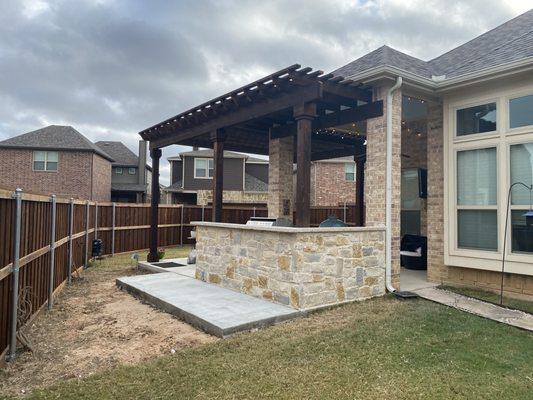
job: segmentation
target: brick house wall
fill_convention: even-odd
[[[48,171],[33,171],[33,150],[0,148],[0,187],[9,190],[13,190],[19,187],[26,192],[47,195],[55,194],[59,197],[105,201],[110,199],[110,162],[89,152],[73,151],[59,151],[59,157],[58,170],[54,172]],[[92,171],[93,157],[99,159],[95,163],[100,170],[98,180],[106,168],[104,164],[108,164],[108,184],[104,183],[94,196],[99,198],[93,198],[92,182],[95,177]],[[107,190],[106,196],[103,191]]]
[[[330,161],[312,162],[311,171],[311,206],[338,206],[344,203],[353,204],[356,202],[356,181],[347,181],[345,178],[345,162]]]
[[[110,162],[96,154],[92,154],[92,195],[91,199],[97,201],[110,201],[111,197],[111,189],[112,167]]]

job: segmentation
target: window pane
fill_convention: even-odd
[[[487,149],[482,149],[463,151],[457,153],[457,205],[496,205],[497,193],[497,176],[496,153],[496,148],[489,148]]]
[[[46,165],[46,170],[49,171],[57,171],[57,162],[47,162]]]
[[[196,159],[196,168],[199,169],[206,169],[206,160],[200,159]]]
[[[129,168],[128,171],[130,175],[135,175],[136,173],[136,169],[134,168]]]
[[[490,104],[481,105],[458,110],[457,111],[457,136],[460,136],[478,133],[496,131],[496,103],[488,103]]]
[[[213,177],[214,168],[214,164],[213,159],[209,159],[208,162],[209,169],[208,174],[209,177]]]
[[[34,161],[34,170],[41,171],[45,169],[45,162],[43,161]]]
[[[45,152],[43,151],[34,151],[34,161],[45,161]]]
[[[123,174],[123,169],[121,168],[116,168],[115,172],[117,173],[115,174]]]
[[[512,252],[524,252],[533,253],[533,225],[528,227],[526,223],[526,219],[524,215],[528,210],[513,210],[511,213],[512,244]]]
[[[56,162],[58,161],[58,152],[52,151],[54,152],[49,152],[51,151],[47,152],[46,153],[47,161]]]
[[[517,182],[521,182],[527,185],[531,185],[533,182],[533,143],[525,143],[527,144],[512,145],[510,149],[511,158],[510,162],[511,166],[511,184]],[[529,205],[530,201],[529,191],[521,185],[516,185],[512,191],[512,205]]]
[[[401,182],[401,206],[403,210],[420,210],[421,206],[421,200],[419,196],[419,182],[418,169],[411,169],[409,170],[402,171]]]
[[[355,175],[356,174],[352,173],[347,172],[346,174],[345,172],[345,177],[346,181],[351,181],[351,182],[355,181]]]
[[[458,248],[464,248],[486,250],[497,250],[498,241],[497,234],[497,214],[496,210],[458,210]]]
[[[511,101],[509,102],[510,122],[510,128],[522,127],[523,126],[533,125],[533,95],[529,95],[509,100]]]

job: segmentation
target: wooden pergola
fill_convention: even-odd
[[[295,216],[295,226],[309,226],[310,204],[310,173],[311,161],[353,155],[358,163],[358,175],[362,178],[363,164],[365,155],[364,136],[352,129],[359,122],[383,115],[383,101],[372,102],[372,89],[349,79],[328,74],[295,64],[159,123],[140,132],[142,138],[149,141],[153,172],[152,177],[151,251],[149,257],[157,257],[157,211],[159,200],[159,161],[162,147],[175,144],[214,148],[213,204],[213,221],[220,222],[222,214],[223,170],[223,150],[230,150],[256,154],[269,155],[269,140],[294,136],[296,141],[294,160],[297,164]],[[362,179],[358,180],[358,195],[362,195]]]

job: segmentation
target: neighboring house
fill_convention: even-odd
[[[109,201],[111,190],[111,165],[113,158],[100,148],[95,145],[79,132],[70,126],[53,125],[4,140],[0,142],[0,188],[11,190],[19,188],[26,192],[44,194],[53,194],[62,197],[100,201]]]
[[[207,205],[212,199],[213,152],[211,149],[201,150],[193,149],[193,151],[183,152],[177,156],[168,158],[171,174],[171,185],[163,190],[170,195],[172,203]],[[235,152],[224,151],[223,201],[227,203],[267,203],[268,179],[268,161]]]
[[[353,157],[349,156],[322,160],[312,162],[311,167],[311,206],[340,206],[346,204],[355,204],[356,200],[356,164]]]
[[[139,143],[139,155],[134,154],[126,145],[119,141],[99,141],[94,143],[113,158],[111,181],[111,201],[118,202],[122,202],[141,203],[150,201],[150,194],[148,190],[148,186],[151,181],[151,167],[146,164],[147,150],[146,142],[141,140]]]
[[[506,219],[507,196],[511,183],[522,182],[530,186],[533,181],[533,9],[500,26],[430,61],[424,61],[384,46],[336,70],[333,74],[372,86],[376,100],[387,98],[387,92],[401,76],[403,83],[393,96],[392,111],[393,157],[393,246],[397,247],[400,233],[420,233],[428,236],[428,278],[434,281],[499,289],[503,251],[506,257],[505,270],[512,274],[505,279],[506,291],[533,295],[533,227],[527,224],[524,214],[530,207],[530,192],[521,186],[513,188],[510,219]],[[366,128],[367,141],[365,175],[366,220],[368,225],[385,223],[385,117],[368,121]],[[427,169],[427,200],[424,191],[424,173]],[[508,238],[503,238],[507,224]],[[399,270],[395,270],[394,279],[398,277]]]

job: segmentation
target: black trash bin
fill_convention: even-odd
[[[92,257],[101,257],[103,253],[103,243],[101,239],[94,239],[92,242]]]

